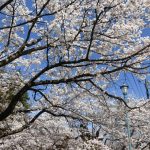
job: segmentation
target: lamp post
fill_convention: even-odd
[[[147,98],[148,100],[150,97],[149,92],[150,86],[150,82],[147,80],[145,80],[145,86]]]
[[[131,150],[132,149],[131,144],[131,139],[130,126],[128,114],[128,113],[125,109],[125,118],[127,127],[128,139],[128,149]],[[121,91],[122,89],[122,93],[124,97],[124,101],[127,102],[127,99],[128,87],[129,89],[128,85],[124,84],[121,86],[120,87]]]

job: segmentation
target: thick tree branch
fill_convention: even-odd
[[[12,0],[7,0],[5,3],[0,6],[0,11],[12,2],[14,1]]]

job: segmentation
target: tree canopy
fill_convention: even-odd
[[[51,122],[55,121],[59,123],[59,119],[65,118],[65,124],[78,124],[78,129],[82,121],[86,123],[87,128],[92,127],[89,122],[94,124],[97,128],[101,125],[106,128],[108,133],[112,127],[109,123],[111,116],[110,106],[115,105],[121,105],[121,108],[127,108],[131,113],[146,105],[142,104],[130,105],[120,97],[114,94],[109,89],[110,84],[120,80],[122,73],[131,73],[141,80],[150,74],[150,69],[150,43],[149,36],[143,36],[142,34],[145,29],[149,27],[149,20],[150,4],[148,0],[55,0],[34,0],[30,1],[24,0],[3,0],[0,3],[0,68],[0,121],[4,124],[12,125],[0,134],[1,139],[9,135],[14,135],[21,136],[16,133],[26,130],[34,129],[38,130],[39,127],[35,127],[42,115],[49,114],[46,118]],[[97,143],[97,136],[88,138],[89,145],[93,142],[100,147],[100,145],[108,149],[105,142]],[[19,122],[18,115],[22,122],[18,128],[14,128],[12,120]],[[114,130],[118,133],[121,132],[121,142],[124,143],[126,138],[123,132]],[[80,130],[80,137],[83,142],[82,149],[87,144],[84,139]],[[57,126],[50,122],[50,125],[57,129]],[[67,134],[63,139],[70,139]],[[124,112],[120,111],[119,118]],[[71,130],[75,129],[71,126],[69,126]],[[116,117],[112,117],[114,122]],[[78,133],[76,128],[74,133]],[[22,135],[22,138],[27,135]],[[149,109],[144,107],[143,109]]]

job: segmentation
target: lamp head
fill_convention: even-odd
[[[127,95],[128,91],[128,87],[129,88],[127,84],[126,86],[125,82],[122,86],[120,86],[121,91],[122,90],[123,95]]]

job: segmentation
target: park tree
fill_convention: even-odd
[[[111,130],[109,123],[109,119],[111,115],[109,107],[111,103],[119,102],[126,107],[132,112],[137,111],[137,106],[132,107],[128,104],[120,97],[115,95],[109,90],[109,86],[113,83],[119,80],[123,72],[132,74],[141,80],[145,78],[150,72],[150,66],[149,62],[150,54],[150,44],[149,37],[143,35],[144,30],[149,26],[149,4],[148,0],[60,0],[34,0],[30,1],[26,0],[4,0],[0,2],[0,68],[1,66],[0,74],[1,78],[0,93],[0,122],[9,122],[9,130],[2,131],[0,137],[5,138],[8,136],[15,136],[18,132],[18,137],[24,135],[20,133],[34,128],[31,127],[37,125],[41,115],[47,114],[52,122],[60,118],[65,118],[66,124],[75,124],[82,121],[90,126],[88,123],[93,123],[97,126],[102,125]],[[88,137],[83,136],[81,130],[80,138],[83,142],[86,138],[86,144],[97,143],[97,137],[93,134]],[[21,118],[22,121],[17,120],[18,127],[14,128],[14,122],[10,122],[10,118]],[[62,138],[72,139],[72,136],[67,135]],[[25,102],[28,98],[28,103]],[[52,125],[56,128],[58,126]],[[71,126],[70,128],[75,129]]]

